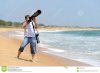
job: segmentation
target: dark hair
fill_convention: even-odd
[[[28,17],[30,17],[30,15],[26,15],[25,18],[26,19]]]

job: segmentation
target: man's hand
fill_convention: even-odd
[[[25,21],[23,22],[21,27],[24,28],[26,27],[27,23],[27,21]]]

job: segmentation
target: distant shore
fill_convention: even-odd
[[[50,26],[48,27],[41,27],[38,29],[43,30],[49,30],[47,31],[52,30],[100,30],[100,28],[92,27],[70,27],[58,26],[53,26],[55,27]]]

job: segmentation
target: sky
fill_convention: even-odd
[[[23,22],[24,20],[25,15],[32,15],[36,10],[40,9],[42,12],[43,13],[39,16],[37,18],[38,23],[42,23],[46,25],[50,25],[67,26],[73,26],[90,27],[100,27],[100,0],[0,0],[0,19],[2,19],[8,21],[12,21]]]

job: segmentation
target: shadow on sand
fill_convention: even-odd
[[[32,62],[32,60],[22,59],[24,58],[19,58],[15,57],[19,60],[28,61],[28,62]]]

